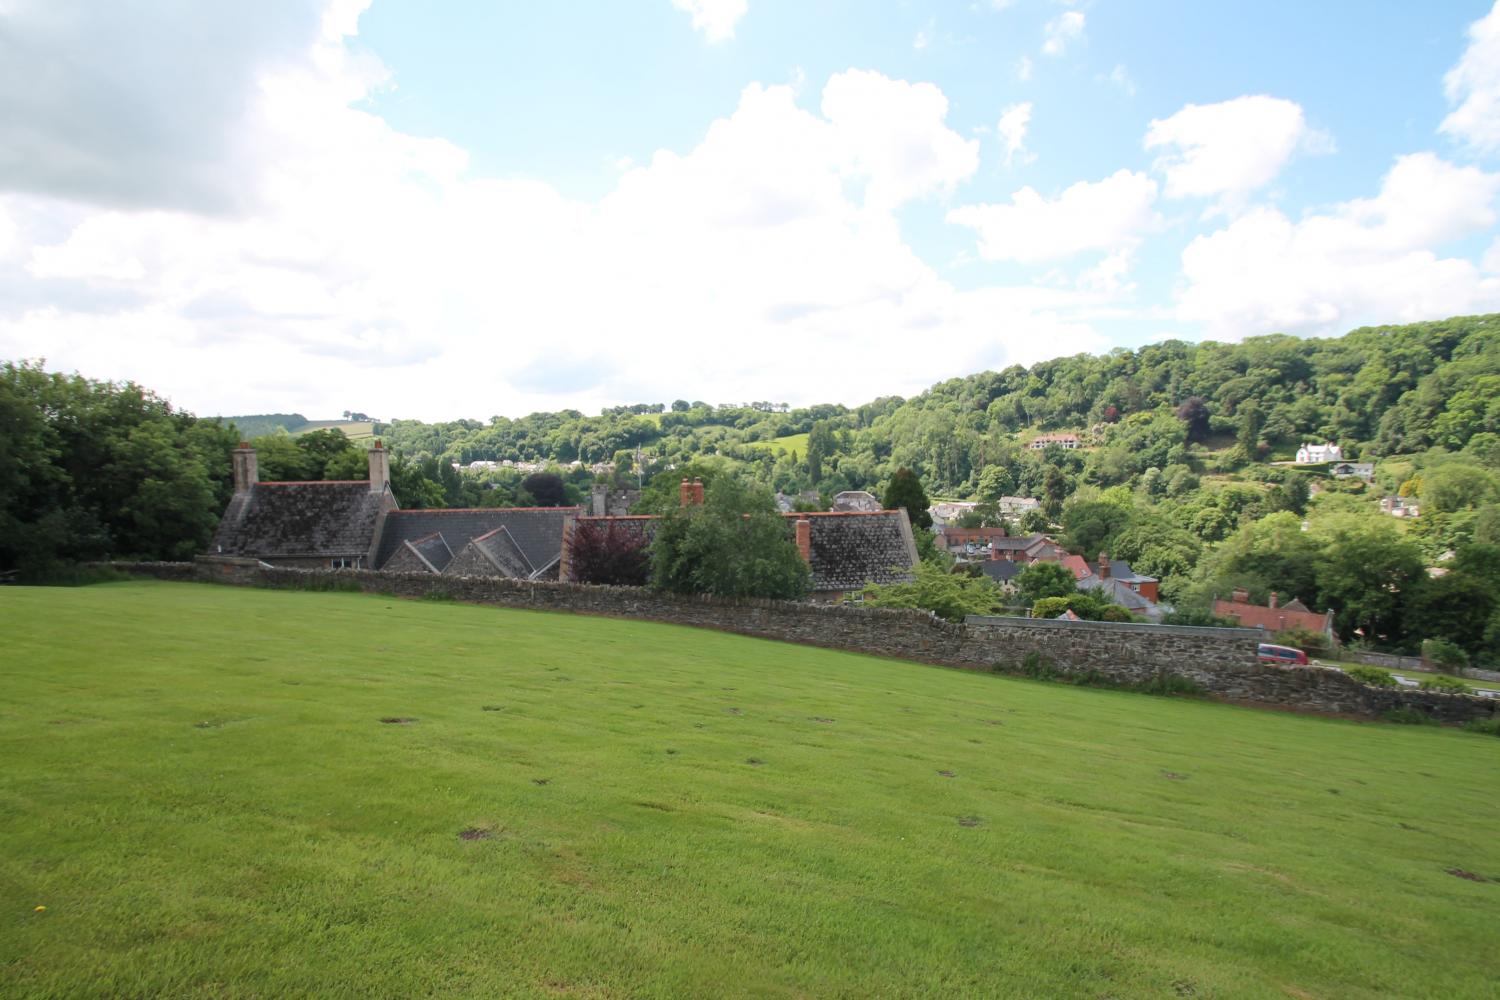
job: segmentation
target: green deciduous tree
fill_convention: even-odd
[[[1029,563],[1015,578],[1015,583],[1021,602],[1029,606],[1045,598],[1069,596],[1077,592],[1076,579],[1072,571],[1061,563],[1046,561]]]
[[[882,503],[885,509],[891,510],[902,508],[906,510],[913,529],[924,530],[931,527],[932,519],[929,510],[930,502],[919,478],[910,469],[902,467],[893,475],[884,495]]]
[[[949,621],[960,622],[969,614],[984,615],[997,613],[1003,605],[1003,595],[997,586],[986,577],[951,573],[929,563],[919,563],[915,573],[915,579],[909,582],[867,586],[861,595],[864,605],[876,607],[919,609],[928,610]]]
[[[809,593],[811,583],[808,565],[796,547],[787,520],[777,513],[769,492],[747,488],[731,477],[720,477],[706,493],[705,504],[674,508],[660,520],[651,548],[651,585],[659,590],[681,593],[703,593],[729,597],[747,596],[800,600]]]

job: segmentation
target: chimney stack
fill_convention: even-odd
[[[371,493],[383,493],[390,481],[388,454],[380,440],[376,440],[373,446],[368,453],[370,489]]]
[[[1248,603],[1249,597],[1248,589],[1243,588],[1235,588],[1232,592],[1232,600],[1237,603]]]
[[[811,563],[811,533],[810,520],[805,516],[798,519],[795,523],[795,537],[798,550],[805,562]]]
[[[257,453],[248,442],[242,441],[232,453],[234,493],[248,492],[258,481],[258,468]]]
[[[1278,596],[1273,590],[1270,594],[1268,604],[1269,608],[1275,610],[1278,606]]]
[[[698,505],[703,505],[705,501],[705,488],[700,479],[696,478],[693,481],[693,487],[694,503]]]
[[[692,485],[687,478],[682,478],[679,489],[679,501],[681,507],[687,507],[692,505],[693,499],[693,490]]]
[[[1111,569],[1109,557],[1107,553],[1101,551],[1099,558],[1099,575],[1101,579],[1109,579],[1111,575]]]

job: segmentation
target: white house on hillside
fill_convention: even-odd
[[[1296,464],[1316,464],[1343,461],[1343,455],[1341,447],[1331,442],[1322,445],[1309,443],[1302,444],[1296,454]]]

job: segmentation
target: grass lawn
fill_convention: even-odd
[[[799,996],[1132,997],[1494,997],[1500,977],[1500,740],[1450,730],[1343,722],[960,672],[662,625],[378,598],[140,582],[75,589],[0,588],[0,995],[146,997],[422,996],[627,997]]]

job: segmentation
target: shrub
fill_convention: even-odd
[[[1356,666],[1345,668],[1345,673],[1350,677],[1368,686],[1377,687],[1397,687],[1398,683],[1392,674],[1385,670],[1370,666]]]
[[[1422,657],[1444,668],[1461,674],[1469,665],[1468,657],[1464,650],[1456,644],[1444,639],[1435,638],[1422,641]]]
[[[1381,718],[1385,721],[1400,724],[1425,725],[1434,725],[1438,723],[1421,709],[1411,706],[1402,707],[1388,710],[1381,714]]]
[[[1426,691],[1433,691],[1445,693],[1467,693],[1471,690],[1468,685],[1457,679],[1445,676],[1433,676],[1421,680],[1420,689]]]
[[[1472,719],[1463,726],[1466,731],[1485,735],[1500,736],[1500,716],[1496,716],[1486,719]]]
[[[622,586],[645,586],[650,580],[650,539],[645,531],[634,531],[617,521],[611,521],[604,525],[581,521],[575,522],[570,545],[570,566],[573,579],[583,583]]]
[[[1170,696],[1199,695],[1204,693],[1202,686],[1189,678],[1161,671],[1153,680],[1135,685],[1134,689],[1144,693]]]
[[[1324,656],[1331,650],[1326,634],[1303,628],[1295,628],[1276,633],[1272,641],[1276,643],[1300,649],[1312,656]]]

